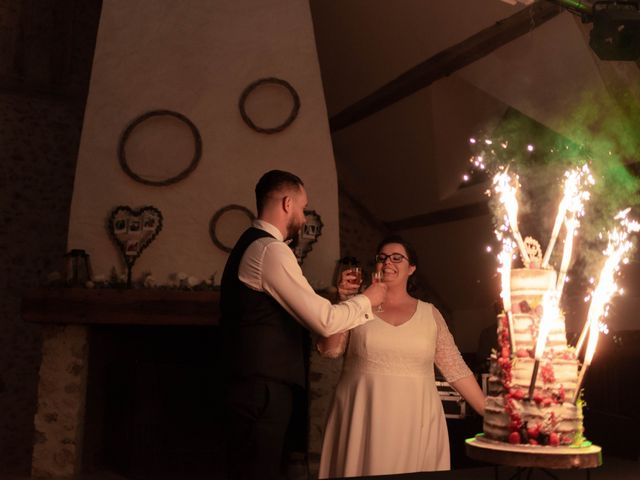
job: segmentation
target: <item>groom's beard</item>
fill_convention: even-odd
[[[297,239],[299,232],[303,225],[303,223],[298,221],[297,220],[292,218],[287,226],[287,238],[284,240],[293,240]]]

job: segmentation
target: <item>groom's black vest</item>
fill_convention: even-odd
[[[308,335],[305,329],[282,307],[267,293],[255,291],[249,288],[238,279],[238,272],[241,260],[246,250],[254,241],[264,237],[272,237],[268,232],[252,227],[244,232],[233,249],[227,261],[221,283],[221,293],[222,331],[225,344],[225,355],[231,379],[254,377],[261,377],[306,388],[306,343]]]

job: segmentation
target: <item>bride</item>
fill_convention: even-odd
[[[434,363],[447,380],[480,415],[484,410],[484,396],[472,373],[463,360],[442,316],[434,306],[411,296],[407,288],[419,264],[414,249],[399,236],[384,239],[377,249],[376,264],[389,291],[381,312],[377,312],[374,320],[350,331],[319,339],[317,347],[321,355],[334,358],[345,355],[343,368],[329,413],[324,436],[320,465],[319,478],[364,476],[450,469],[448,434],[443,408],[435,383]],[[342,274],[338,288],[341,301],[357,291],[360,285],[352,282],[355,276],[347,271]]]

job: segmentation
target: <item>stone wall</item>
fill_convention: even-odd
[[[47,478],[51,477],[70,478],[80,471],[84,427],[85,399],[87,386],[88,340],[88,327],[79,325],[49,326],[43,327],[42,361],[40,375],[37,412],[35,416],[35,432],[33,452],[32,473],[35,478]]]
[[[374,256],[377,245],[389,232],[385,225],[374,217],[351,195],[344,188],[340,188],[339,202],[340,212],[340,245],[342,257],[347,256],[356,257],[367,271],[372,271],[374,267]]]
[[[73,2],[12,0],[0,2],[0,92],[0,287],[0,442],[0,473],[29,473],[34,437],[34,420],[42,339],[39,327],[23,323],[19,315],[21,290],[39,285],[49,272],[63,269],[70,204],[87,85],[91,63],[100,1]]]
[[[39,327],[23,323],[19,314],[21,289],[39,285],[49,272],[63,269],[69,209],[82,111],[57,100],[19,95],[2,94],[0,98],[0,161],[2,168],[0,179],[0,257],[0,289],[0,394],[0,462],[2,471],[24,470],[29,468],[33,438],[33,428],[41,341]]]

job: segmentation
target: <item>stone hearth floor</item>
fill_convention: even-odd
[[[377,480],[391,479],[402,480],[490,480],[515,478],[516,469],[509,467],[500,467],[497,478],[493,467],[477,468],[461,469],[448,472],[419,473],[402,475],[368,477]],[[640,480],[640,459],[636,461],[621,459],[614,457],[605,457],[602,467],[590,471],[590,480]],[[99,472],[80,476],[74,480],[141,480],[141,477],[126,477],[108,472]],[[555,470],[551,472],[560,480],[581,480],[589,478],[586,470]],[[147,477],[142,480],[224,480],[201,476],[197,477],[189,476],[164,477]],[[26,476],[0,474],[0,480],[37,480]],[[541,471],[534,471],[530,478],[523,472],[523,477],[534,480],[552,478]]]

